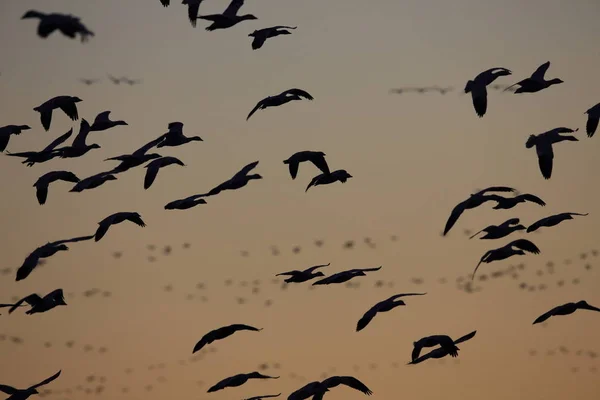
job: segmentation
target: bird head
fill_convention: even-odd
[[[530,135],[526,142],[526,148],[532,148],[536,143],[537,136],[535,135]]]
[[[119,121],[115,121],[114,124],[117,125],[122,125],[126,126],[129,124],[126,122],[121,120]]]
[[[99,149],[102,147],[98,144],[94,144],[96,143],[92,144],[89,147],[89,149]]]
[[[517,230],[524,230],[528,229],[524,226],[520,224],[518,225],[517,225],[512,229]]]
[[[78,97],[74,96],[76,97],[71,97],[71,100],[75,103],[82,102],[83,100]]]
[[[107,175],[105,175],[104,178],[106,181],[118,180],[117,179],[114,175],[110,174]]]
[[[197,136],[192,136],[194,137],[190,137],[189,140],[192,141],[203,141],[203,139],[201,137]]]
[[[65,244],[61,244],[55,247],[56,251],[68,251],[69,249],[67,245]]]
[[[41,18],[42,18],[46,15],[37,11],[31,10],[25,13],[21,19]]]
[[[575,304],[578,306],[589,306],[589,305],[586,301],[582,300],[580,301],[579,301]]]
[[[250,180],[255,179],[263,179],[263,177],[259,174],[251,174],[253,175],[249,175],[246,177]]]
[[[250,37],[252,37],[256,36],[256,35],[258,31],[256,29],[255,31],[247,35]]]
[[[58,306],[66,306],[67,304],[64,298],[61,296],[55,300],[55,304]]]
[[[257,20],[259,19],[255,16],[251,14],[246,14],[248,15],[245,15],[239,18],[246,20]]]
[[[558,78],[554,78],[556,79],[553,79],[548,82],[550,85],[563,83],[565,82]]]

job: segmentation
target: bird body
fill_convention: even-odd
[[[93,149],[99,149],[101,145],[95,144],[90,145],[86,144],[87,137],[90,132],[90,125],[85,119],[81,119],[80,130],[78,134],[73,141],[72,146],[67,146],[53,150],[55,152],[59,154],[61,158],[76,158],[80,157],[84,155],[88,152]]]
[[[290,394],[287,400],[304,400],[313,397],[313,400],[321,400],[325,394],[327,392],[331,389],[340,385],[343,385],[361,392],[369,396],[374,393],[363,383],[358,379],[351,376],[332,376],[320,382],[316,381],[308,384]]]
[[[108,181],[117,180],[117,178],[109,172],[102,172],[89,177],[88,177],[79,181],[69,192],[80,192],[91,189],[96,188],[102,185]]]
[[[502,247],[488,251],[482,256],[473,273],[472,278],[473,279],[481,263],[490,263],[494,261],[500,261],[516,255],[525,255],[527,252],[535,254],[539,254],[540,252],[539,248],[533,243],[526,239],[517,239]]]
[[[419,341],[413,343],[414,347],[412,354],[412,360],[407,364],[412,365],[420,363],[428,359],[440,359],[450,354],[454,357],[458,350],[457,345],[471,339],[475,336],[477,331],[474,331],[456,340],[450,345],[446,338],[449,338],[444,335],[437,335],[424,338]],[[428,345],[436,346],[435,345],[440,343],[440,347],[435,349],[428,353],[422,356],[419,356],[420,352],[423,347],[432,347]]]
[[[110,227],[110,226],[122,223],[123,222],[128,221],[132,222],[141,227],[145,227],[146,225],[142,219],[139,213],[135,212],[118,212],[107,217],[98,223],[99,226],[94,237],[95,241],[97,242],[102,239]]]
[[[259,101],[253,109],[249,113],[246,120],[249,120],[254,113],[259,110],[264,110],[271,107],[276,107],[288,103],[292,101],[306,99],[311,101],[314,100],[313,96],[307,92],[301,89],[293,88],[294,89],[289,89],[277,95],[269,96]]]
[[[246,186],[249,181],[253,180],[262,179],[262,176],[259,174],[249,174],[250,170],[251,171],[258,165],[259,161],[256,161],[249,164],[244,167],[239,171],[231,178],[215,187],[205,194],[199,195],[196,197],[204,197],[216,195],[225,190],[236,190]]]
[[[345,183],[348,179],[354,177],[345,170],[341,169],[328,173],[323,173],[318,175],[313,178],[305,190],[305,192],[311,188],[309,187],[331,184],[337,182]]]
[[[201,197],[204,195],[193,195],[186,198],[173,201],[165,205],[164,209],[169,210],[175,210],[173,209],[183,210],[192,208],[200,204],[204,204],[208,203]]]
[[[46,312],[58,306],[66,306],[67,304],[65,301],[63,291],[62,289],[57,289],[44,296],[43,298],[36,294],[32,294],[23,298],[13,305],[9,310],[9,314],[10,314],[19,307],[24,302],[28,303],[31,307],[26,313],[28,315]]]
[[[199,136],[187,137],[183,134],[183,123],[179,122],[174,122],[169,124],[169,131],[161,137],[164,139],[158,143],[157,148],[166,147],[174,147],[178,146],[194,141],[204,141]]]
[[[580,309],[584,310],[588,310],[600,312],[600,308],[595,307],[582,300],[578,302],[574,303],[573,302],[564,304],[556,307],[547,312],[536,319],[532,324],[537,324],[545,321],[553,316],[563,316],[571,314]]]
[[[175,165],[185,166],[185,164],[180,160],[174,157],[167,156],[156,159],[147,164],[144,168],[148,168],[147,169],[144,181],[144,189],[148,189],[154,181],[160,169],[170,165],[177,164]]]
[[[46,132],[50,129],[53,111],[56,109],[60,109],[73,121],[77,121],[79,117],[76,103],[81,102],[80,98],[72,96],[57,96],[34,108],[33,110],[40,113],[41,122]]]

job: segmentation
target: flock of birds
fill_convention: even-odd
[[[47,203],[50,186],[60,181],[74,184],[71,193],[94,189],[116,179],[118,175],[145,164],[144,188],[149,190],[161,169],[171,165],[186,166],[179,158],[149,152],[153,149],[179,146],[202,140],[199,136],[184,136],[182,122],[170,122],[167,132],[129,153],[105,159],[119,163],[113,168],[82,179],[70,171],[51,171],[41,176],[34,184],[39,205]],[[91,125],[85,118],[80,120],[77,104],[84,100],[76,96],[59,95],[32,109],[39,114],[43,129],[49,132],[55,112],[60,110],[72,121],[80,121],[79,132],[69,145],[62,145],[73,135],[73,128],[40,150],[5,154],[23,159],[22,163],[30,166],[48,162],[55,158],[80,158],[101,145],[89,142],[90,135],[128,124],[124,121],[112,120],[109,111],[99,112]],[[100,221],[94,234],[45,243],[31,252],[16,273],[16,281],[26,280],[42,260],[69,249],[68,244],[92,240],[99,242],[113,226],[129,221],[141,227],[147,226],[139,213],[126,211],[112,214]],[[493,186],[472,194],[453,209],[442,234],[447,235],[461,215],[490,201],[495,202],[494,209],[511,209],[521,203],[530,202],[545,207],[545,202],[533,194],[519,194],[513,197],[505,197],[497,193],[515,193],[516,189],[503,186]],[[38,20],[37,34],[44,39],[58,31],[72,40],[78,36],[84,43],[96,35],[82,23],[80,18],[71,15],[30,10],[21,18]],[[282,162],[288,166],[291,179],[296,179],[300,163],[311,163],[321,172],[312,178],[305,190],[318,186],[348,181],[353,176],[343,169],[331,170],[322,151],[299,151]],[[250,181],[262,179],[261,175],[253,172],[260,162],[256,161],[245,166],[228,179],[205,192],[172,201],[163,207],[167,210],[185,210],[207,203],[206,198],[245,187]],[[438,334],[424,337],[414,341],[410,364],[418,364],[427,360],[458,356],[459,345],[473,338],[476,330],[457,338]],[[326,275],[323,271],[329,264],[279,273],[289,285],[312,282],[312,286],[339,284],[379,271],[382,267],[345,270]],[[198,15],[202,0],[183,0],[182,4],[187,6],[189,21],[194,28],[199,20],[209,21],[206,31],[228,29],[245,21],[258,20],[253,14],[239,14],[245,0],[233,0],[221,14]],[[551,179],[554,161],[554,145],[563,141],[579,141],[573,134],[579,130],[560,127],[528,138],[525,144],[526,148],[535,148],[541,173],[544,179]],[[288,395],[288,400],[320,400],[331,390],[342,385],[371,396],[372,390],[354,376],[331,376],[321,380],[310,382]],[[525,227],[518,218],[512,218],[500,224],[487,226],[470,238],[485,232],[481,239],[500,239],[519,231],[534,232],[543,227],[552,227],[586,213],[565,212],[544,218]],[[470,94],[477,117],[484,117],[488,107],[488,89],[499,77],[513,75],[509,69],[497,67],[486,70],[467,82],[463,93]],[[56,289],[44,295],[33,293],[11,304],[0,304],[10,313],[27,305],[26,314],[46,313],[59,306],[66,306],[63,289]],[[517,239],[483,254],[473,273],[472,279],[481,264],[504,260],[516,255],[539,254],[541,250],[529,239]],[[503,89],[518,94],[539,92],[564,82],[557,78],[546,80],[545,75],[551,64],[547,61],[525,79]],[[357,322],[356,332],[364,330],[376,316],[407,304],[402,298],[427,295],[415,292],[395,294],[371,306]],[[248,121],[257,111],[281,106],[293,101],[313,100],[313,96],[305,90],[293,88],[258,101],[247,116]],[[244,324],[232,324],[209,331],[194,345],[192,353],[200,351],[207,345],[244,332],[258,332],[263,329]],[[270,380],[280,378],[255,371],[235,374],[216,383],[208,389],[209,393],[240,386],[253,379]],[[298,27],[276,26],[253,31],[249,35],[253,50],[260,49],[268,39],[289,34]],[[23,400],[38,393],[39,388],[49,384],[60,376],[59,372],[36,384],[21,389],[0,384],[0,390],[8,395],[8,400]],[[535,319],[533,324],[541,323],[553,316],[573,314],[577,310],[600,310],[582,300],[557,306]],[[5,152],[11,138],[31,129],[30,125],[8,125],[0,128],[0,151]],[[596,132],[600,118],[600,103],[587,110],[586,132],[590,138]],[[395,88],[395,93],[436,91],[444,95],[453,88]],[[132,85],[140,81],[108,76],[114,84],[126,83]],[[255,396],[252,400],[279,396],[280,394]],[[97,80],[85,79],[83,83],[91,85]],[[159,0],[167,8],[170,0]],[[433,349],[423,354],[423,349]]]

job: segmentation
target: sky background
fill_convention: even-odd
[[[248,0],[241,11],[259,17],[223,31],[207,32],[203,20],[193,30],[180,3],[163,8],[158,0],[49,1],[3,0],[0,4],[0,94],[0,125],[28,124],[33,128],[10,140],[9,152],[39,150],[71,128],[80,129],[61,112],[54,113],[50,132],[45,132],[33,108],[58,95],[79,96],[79,115],[91,122],[97,113],[111,109],[113,118],[127,120],[129,126],[91,134],[88,141],[103,146],[78,159],[54,160],[28,168],[12,157],[0,157],[2,267],[14,270],[0,277],[1,303],[36,292],[43,295],[59,287],[71,294],[67,306],[29,317],[20,312],[0,316],[1,383],[25,388],[63,369],[62,376],[50,386],[57,400],[87,396],[77,391],[98,386],[84,379],[90,375],[107,379],[99,398],[130,399],[176,397],[216,400],[282,393],[282,397],[324,373],[357,376],[380,398],[445,399],[565,398],[596,399],[600,390],[599,359],[574,354],[581,349],[599,351],[600,316],[585,311],[549,320],[546,327],[530,325],[537,316],[560,304],[583,299],[600,306],[598,266],[590,252],[596,245],[600,138],[577,132],[580,142],[557,144],[552,180],[542,179],[534,150],[525,148],[526,137],[561,126],[585,129],[585,111],[600,101],[600,83],[597,79],[600,4],[596,0],[457,1]],[[151,189],[143,190],[144,168],[133,169],[95,190],[69,194],[69,183],[52,184],[46,205],[38,205],[32,185],[45,172],[67,169],[84,178],[117,165],[103,159],[131,152],[165,132],[169,122],[183,121],[186,135],[200,135],[204,141],[158,151],[182,159],[188,166],[163,169]],[[456,277],[469,275],[483,253],[524,235],[493,241],[468,240],[465,233],[518,216],[525,225],[559,212],[590,212],[589,216],[529,235],[542,252],[480,267],[483,274],[524,262],[526,268],[517,277],[475,283],[484,289],[471,295],[456,289]],[[513,84],[550,59],[547,78],[560,78],[566,82],[530,96],[490,91],[487,115],[478,119],[468,96],[461,93],[466,81],[492,66],[510,68],[514,76],[499,78],[496,83]],[[46,242],[94,233],[100,220],[120,211],[139,211],[148,227],[125,223],[111,228],[101,242],[74,243],[21,282],[14,282],[14,271],[31,251]],[[522,204],[509,211],[493,211],[488,205],[464,214],[447,237],[439,236],[452,208],[474,190],[494,185],[508,185],[543,198],[548,205]],[[383,265],[382,270],[356,280],[361,286],[354,290],[341,285],[308,290],[309,283],[283,289],[271,281],[276,273],[331,262],[325,273]],[[27,10],[76,14],[96,35],[86,45],[56,33],[45,41],[36,35],[37,21],[20,19]],[[449,359],[407,367],[414,340],[436,333],[459,337],[477,329],[476,338],[460,346],[459,363]],[[294,181],[282,161],[300,150],[324,151],[331,169],[345,169],[354,177],[347,182],[303,190],[318,170],[304,163]],[[256,172],[265,177],[236,192],[225,192],[188,211],[165,211],[166,202],[206,191],[257,159]],[[190,363],[192,346],[208,331],[235,322],[265,328],[260,333],[242,332],[212,346],[218,350]],[[355,333],[356,322],[373,304],[394,294],[417,290],[429,294],[406,299],[407,306],[377,316],[363,332]],[[247,123],[246,116],[259,99],[292,88],[303,88],[316,98],[256,113]],[[256,381],[208,395],[206,389],[224,377],[256,370],[264,362],[272,367],[262,372],[282,377],[275,381]],[[261,50],[252,51],[248,32],[273,25],[299,26],[291,35],[269,39]],[[454,86],[449,94],[389,94],[394,86]],[[222,12],[229,2],[208,0],[201,5],[201,15]],[[106,74],[144,80],[140,86],[112,85]],[[338,387],[326,397],[360,399],[361,393]],[[110,291],[111,297],[84,297],[81,292],[93,288]],[[84,86],[79,78],[103,78],[97,85]],[[149,262],[149,243],[157,246],[156,262]],[[174,248],[168,258],[158,252],[167,244]],[[343,250],[345,240],[356,240],[356,249]],[[519,290],[521,282],[547,290]],[[564,345],[570,354],[546,355]],[[361,242],[369,236],[377,246],[374,250]],[[271,255],[271,245],[279,246],[280,256]],[[317,238],[325,242],[321,249],[312,245]],[[23,344],[11,343],[11,336],[21,337]],[[556,263],[552,276],[545,263]]]

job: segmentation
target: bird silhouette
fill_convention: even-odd
[[[356,331],[358,332],[364,329],[378,313],[390,311],[398,306],[402,306],[407,305],[401,300],[396,300],[401,297],[410,296],[420,295],[424,295],[427,293],[407,293],[403,294],[397,294],[392,296],[385,300],[379,302],[369,309],[361,318],[358,322],[356,327]]]
[[[505,91],[509,90],[515,86],[519,86],[514,92],[515,94],[526,93],[535,93],[547,88],[553,85],[563,83],[561,79],[556,78],[549,80],[545,80],[545,75],[550,65],[550,60],[537,68],[530,77],[522,80],[508,87]]]
[[[111,111],[105,111],[100,113],[96,116],[94,121],[91,127],[90,126],[90,131],[94,132],[103,131],[110,129],[117,126],[126,126],[129,124],[123,120],[113,121],[110,118]]]
[[[194,27],[195,28],[197,24],[196,22],[198,17],[199,7],[203,0],[183,0],[181,4],[189,6],[188,7],[188,17],[190,22],[193,28]]]
[[[520,222],[519,218],[512,218],[499,225],[491,225],[481,230],[469,237],[470,240],[479,234],[479,233],[483,232],[487,233],[483,236],[479,239],[499,239],[509,235],[514,232],[521,230],[525,230],[528,228],[518,223]]]
[[[570,135],[562,136],[563,133],[573,133],[578,131],[578,129],[573,130],[569,128],[561,127],[536,135],[530,135],[526,142],[526,148],[530,148],[535,147],[538,159],[539,167],[543,177],[547,180],[551,178],[553,167],[553,161],[554,157],[553,144],[554,144],[564,141],[579,141],[576,137]]]
[[[357,269],[353,269],[339,272],[313,283],[312,286],[318,285],[322,285],[337,284],[346,282],[356,277],[361,276],[366,276],[366,272],[378,271],[383,267],[381,266],[375,268]]]
[[[50,383],[59,377],[61,373],[61,369],[57,373],[41,382],[29,387],[26,389],[17,389],[13,387],[6,385],[0,385],[0,391],[9,395],[9,396],[6,400],[27,400],[30,396],[38,394],[37,388],[41,387]]]
[[[453,357],[457,357],[459,349],[456,345],[454,341],[449,336],[445,335],[434,335],[430,336],[424,337],[413,343],[413,350],[411,356],[412,361],[418,360],[421,350],[425,347],[432,347],[439,346],[446,351],[446,353]]]
[[[54,32],[58,30],[65,36],[71,39],[75,39],[78,34],[82,43],[88,41],[90,38],[96,35],[91,31],[82,23],[80,18],[72,15],[55,13],[45,14],[34,10],[30,10],[25,13],[21,19],[39,19],[37,33],[39,37],[46,39]]]
[[[114,173],[121,173],[138,166],[148,161],[161,157],[160,154],[153,153],[147,154],[150,149],[158,145],[163,139],[162,136],[149,142],[140,148],[135,151],[131,154],[122,155],[106,159],[105,161],[112,160],[120,161],[120,164],[109,172]]]
[[[412,360],[407,364],[411,365],[418,364],[429,359],[440,359],[450,354],[450,346],[446,346],[435,349],[428,353],[424,355]],[[477,331],[474,331],[460,338],[453,342],[455,348],[452,348],[453,351],[459,349],[455,346],[471,339],[475,336]]]
[[[182,210],[189,209],[194,207],[200,204],[207,204],[206,200],[203,199],[203,193],[198,195],[193,195],[186,198],[173,201],[164,206],[164,209],[169,210],[175,210],[173,209]]]
[[[53,151],[59,154],[61,158],[76,158],[81,157],[86,154],[93,149],[98,149],[102,147],[97,144],[93,144],[89,145],[85,143],[90,132],[90,126],[88,122],[84,119],[82,119],[80,125],[80,129],[78,134],[73,141],[71,146],[67,146],[55,149]]]
[[[325,153],[316,151],[301,151],[294,154],[287,159],[282,162],[288,165],[290,174],[293,180],[296,178],[298,172],[299,164],[303,162],[310,162],[318,168],[324,174],[330,174],[329,168],[325,159]]]
[[[249,181],[253,180],[262,179],[262,176],[259,174],[248,174],[258,165],[259,161],[255,161],[247,165],[237,172],[233,177],[210,190],[207,194],[198,195],[198,197],[202,197],[213,196],[218,194],[225,190],[236,190],[246,186]]]
[[[119,224],[125,221],[130,221],[141,227],[145,227],[146,225],[142,219],[139,213],[135,212],[118,212],[107,217],[98,223],[99,226],[94,236],[95,241],[97,242],[101,240],[107,232],[110,226],[114,225]]]
[[[321,276],[325,276],[325,274],[319,271],[315,272],[314,271],[319,268],[325,267],[330,265],[330,263],[322,265],[317,265],[301,271],[297,270],[290,271],[277,274],[276,276],[291,276],[283,281],[289,283],[300,283],[308,281]]]
[[[9,125],[0,127],[0,152],[4,152],[8,144],[11,135],[19,135],[22,131],[32,129],[27,125]]]
[[[252,14],[238,15],[239,10],[244,4],[244,0],[232,0],[229,5],[222,14],[200,15],[196,18],[210,21],[213,23],[206,28],[207,31],[211,31],[230,28],[235,25],[243,21],[250,20],[257,20],[258,18]]]
[[[41,122],[46,132],[50,129],[52,118],[52,114],[55,109],[60,109],[73,121],[79,120],[79,117],[76,103],[83,101],[80,98],[71,96],[57,96],[34,108],[33,110],[40,113]]]
[[[259,101],[256,105],[250,112],[245,120],[249,120],[254,113],[259,110],[264,110],[271,107],[275,107],[280,106],[289,102],[299,100],[306,99],[311,101],[314,100],[313,96],[307,92],[301,89],[294,88],[284,91],[277,95],[269,96]]]
[[[207,392],[210,393],[222,390],[228,387],[237,387],[245,384],[248,380],[253,379],[278,379],[279,377],[275,377],[262,374],[258,372],[253,372],[249,373],[245,373],[239,374],[226,378],[209,388]]]
[[[170,165],[177,164],[175,165],[185,166],[185,164],[180,160],[174,157],[162,157],[154,160],[148,163],[144,168],[148,168],[147,169],[144,181],[144,189],[148,189],[154,181],[160,169]]]
[[[494,261],[500,261],[516,255],[524,255],[528,252],[535,254],[539,254],[540,252],[539,248],[533,243],[526,239],[517,239],[499,248],[487,251],[481,258],[474,271],[472,277],[473,280],[477,270],[482,263],[490,263]]]
[[[562,213],[546,217],[541,219],[530,225],[527,229],[527,233],[533,232],[537,230],[542,227],[552,227],[557,225],[564,221],[573,219],[573,216],[587,216],[588,213],[583,214],[581,213],[565,212],[567,213]]]
[[[32,307],[25,312],[28,315],[47,312],[58,306],[67,306],[64,297],[63,289],[56,289],[42,298],[37,294],[32,294],[21,299],[14,304],[9,310],[9,314],[16,310],[24,301]]]
[[[37,163],[42,163],[50,160],[60,155],[53,151],[56,147],[65,142],[73,133],[73,129],[70,130],[53,141],[47,146],[39,152],[33,151],[14,153],[7,152],[6,154],[10,156],[15,157],[25,158],[26,159],[20,163],[25,164],[29,167],[33,166]]]
[[[477,115],[481,118],[487,113],[487,86],[489,85],[501,76],[507,76],[513,74],[510,70],[500,67],[495,67],[482,72],[476,76],[473,80],[469,80],[465,86],[464,93],[471,93],[473,105]]]
[[[96,174],[81,180],[69,191],[72,192],[80,192],[91,189],[96,188],[102,185],[107,181],[118,180],[115,176],[109,172],[102,172],[97,174]]]
[[[162,135],[163,140],[157,145],[157,148],[166,147],[164,146],[173,147],[179,146],[193,141],[204,141],[198,136],[190,137],[186,137],[183,133],[183,128],[184,124],[180,122],[173,122],[168,125],[169,130],[166,134]]]
[[[323,173],[316,176],[310,182],[305,190],[306,193],[311,187],[315,186],[326,185],[331,184],[337,182],[345,183],[349,178],[353,178],[353,176],[349,174],[346,170],[341,169],[328,173]]]
[[[349,376],[333,376],[321,381],[317,381],[309,383],[289,395],[287,400],[304,400],[313,397],[313,400],[321,400],[326,392],[330,389],[342,385],[347,386],[369,396],[373,393],[366,385],[356,378]]]
[[[584,113],[588,115],[586,126],[586,132],[589,138],[593,137],[598,127],[600,119],[600,103],[599,103],[589,109]]]
[[[68,171],[53,171],[45,174],[38,179],[33,185],[36,189],[36,196],[40,205],[45,204],[48,194],[48,189],[50,184],[57,181],[61,180],[67,182],[77,183],[81,180],[73,173]]]
[[[261,48],[267,39],[275,37],[281,35],[291,35],[290,29],[297,29],[297,27],[285,26],[272,26],[274,27],[265,28],[258,30],[256,30],[248,35],[249,37],[253,37],[252,45],[252,49],[255,50]]]
[[[600,308],[595,307],[582,300],[575,303],[572,302],[561,305],[554,308],[538,317],[533,323],[534,324],[542,323],[548,319],[553,316],[562,316],[571,314],[578,310],[588,310],[600,312]]]
[[[217,340],[221,340],[226,338],[234,334],[235,332],[244,330],[253,331],[257,332],[262,330],[262,328],[256,328],[248,325],[242,324],[233,324],[231,325],[225,326],[211,331],[206,334],[198,341],[194,347],[192,354],[197,352],[207,345],[212,343]]]

